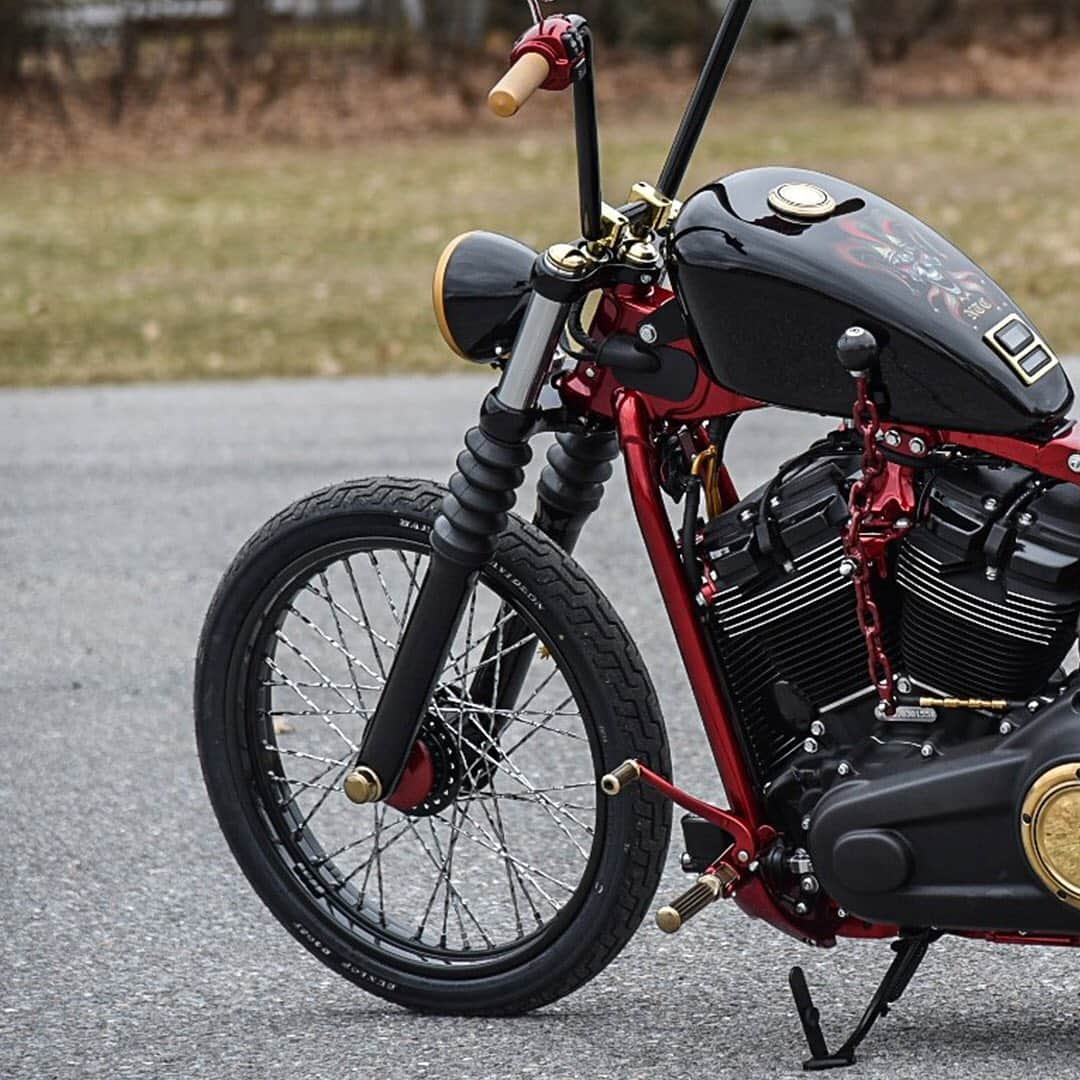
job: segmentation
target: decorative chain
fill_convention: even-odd
[[[850,516],[844,539],[844,548],[855,589],[858,620],[866,643],[870,676],[889,715],[895,715],[896,705],[893,669],[883,643],[880,611],[873,597],[872,578],[876,568],[862,536],[864,523],[871,510],[876,482],[887,471],[887,462],[878,444],[878,437],[881,427],[879,410],[872,397],[869,376],[859,376],[856,381],[857,386],[854,416],[855,429],[863,438],[862,476],[856,480],[850,492],[849,505]]]

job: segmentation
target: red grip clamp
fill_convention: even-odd
[[[549,91],[564,91],[574,82],[575,72],[585,55],[583,38],[580,29],[580,23],[569,17],[555,14],[529,30],[516,42],[511,55],[512,64],[528,53],[537,53],[546,59],[550,68],[550,75],[540,88]]]

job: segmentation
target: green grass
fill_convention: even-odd
[[[441,247],[457,232],[476,227],[505,231],[537,246],[575,235],[574,185],[568,133],[554,127],[482,125],[479,131],[359,149],[320,152],[293,150],[211,151],[194,160],[0,175],[0,383],[22,385],[155,379],[439,370],[460,365],[439,342],[430,310],[428,281]],[[809,110],[796,98],[733,103],[718,115],[699,153],[693,179],[699,182],[751,164],[793,164],[837,173],[885,194],[946,232],[1010,289],[1062,352],[1080,352],[1080,202],[1071,194],[1080,161],[1080,126],[1070,105],[962,105],[892,109],[822,105]],[[621,198],[634,179],[655,177],[675,118],[637,117],[609,125],[605,168],[612,199]]]

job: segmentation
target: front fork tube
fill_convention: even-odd
[[[619,454],[618,441],[614,432],[574,432],[560,433],[550,448],[537,487],[537,509],[532,522],[567,554],[572,554],[585,524],[601,503],[605,485],[612,475],[612,463]],[[514,616],[488,639],[483,657],[469,691],[469,701],[497,709],[490,723],[490,735],[497,736],[506,725],[506,715],[514,709],[536,653],[532,647],[522,647],[533,637],[529,627],[521,618]],[[504,608],[499,614],[500,623],[505,616]]]
[[[479,572],[493,554],[497,537],[504,531],[531,456],[529,441],[538,423],[534,405],[570,307],[536,294],[531,302],[499,388],[485,399],[478,426],[470,430],[431,534],[432,557],[377,705],[344,788],[356,802],[378,801],[391,795],[400,779],[426,715]]]

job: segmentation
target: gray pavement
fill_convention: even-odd
[[[528,1018],[494,1022],[419,1018],[366,995],[319,965],[266,914],[232,862],[210,812],[195,759],[190,710],[192,656],[202,616],[220,572],[247,535],[280,507],[319,485],[368,473],[445,477],[486,384],[461,378],[0,392],[0,559],[7,587],[0,667],[0,854],[0,1077],[419,1077],[768,1077],[800,1075],[801,1037],[786,992],[787,968],[803,962],[833,1038],[855,1021],[891,953],[882,945],[848,944],[818,955],[721,905],[673,940],[646,924],[618,962],[580,993]],[[857,1074],[864,1077],[1080,1076],[1077,955],[1068,950],[1000,949],[960,942],[938,945],[911,991],[869,1045]],[[719,797],[707,751],[622,488],[617,486],[581,545],[580,558],[610,595],[640,643],[664,702],[679,780],[708,796]],[[766,478],[772,465],[822,429],[823,421],[780,414],[747,420],[735,440],[735,477],[744,487]],[[683,888],[675,846],[661,896]]]

